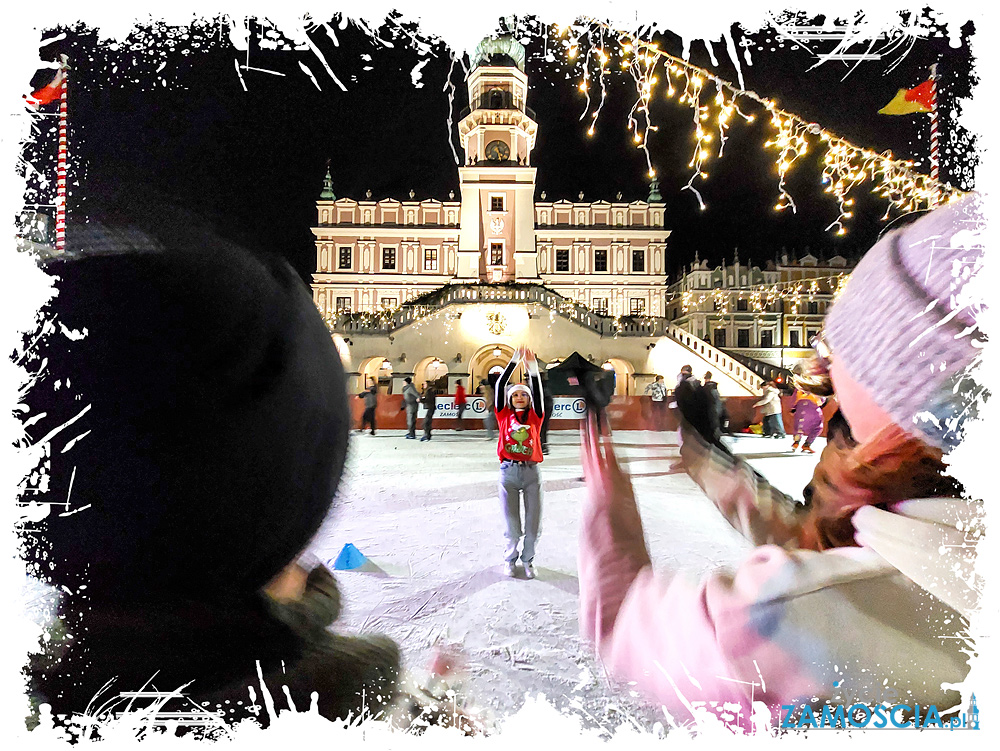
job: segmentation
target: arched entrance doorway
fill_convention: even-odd
[[[505,344],[491,344],[482,347],[473,355],[469,363],[470,383],[470,390],[474,392],[484,378],[495,381],[496,377],[507,365],[514,353],[514,348]]]
[[[601,365],[606,370],[613,371],[615,375],[615,395],[633,395],[635,392],[634,375],[635,371],[631,363],[620,358],[610,358]]]
[[[431,382],[440,393],[448,393],[448,366],[443,360],[437,357],[425,357],[415,365],[413,380],[418,389],[422,390],[425,383]]]
[[[386,357],[376,356],[362,361],[359,368],[359,376],[358,391],[365,390],[375,383],[381,393],[392,394],[392,367],[390,362]]]

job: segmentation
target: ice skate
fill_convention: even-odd
[[[536,574],[533,563],[527,562],[523,564],[525,578],[530,580],[535,578]]]
[[[504,575],[510,578],[516,577],[516,567],[515,563],[511,562],[505,562],[502,569]]]

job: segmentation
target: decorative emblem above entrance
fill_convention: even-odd
[[[490,228],[492,233],[496,235],[501,234],[504,228],[504,223],[502,218],[498,217],[494,217],[490,222]]]
[[[506,329],[507,325],[506,318],[500,313],[494,312],[487,315],[487,327],[490,332],[495,335],[502,335]]]

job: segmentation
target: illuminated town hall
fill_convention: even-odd
[[[314,230],[318,263],[312,286],[315,303],[330,323],[360,389],[374,381],[390,393],[400,393],[402,377],[411,376],[418,385],[432,379],[450,392],[458,379],[474,384],[506,363],[516,345],[527,344],[546,364],[563,359],[575,351],[616,374],[616,393],[636,395],[659,373],[671,380],[682,364],[692,364],[698,372],[713,370],[724,395],[745,396],[758,391],[761,378],[735,359],[668,321],[666,259],[669,231],[664,228],[665,207],[654,179],[646,201],[618,202],[546,201],[544,192],[537,196],[532,154],[539,125],[527,104],[528,78],[524,71],[525,49],[510,36],[484,40],[476,49],[467,82],[470,106],[457,125],[465,159],[459,169],[460,195],[441,201],[433,199],[409,201],[335,198],[329,173],[318,204],[318,223]]]

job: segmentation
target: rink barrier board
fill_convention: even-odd
[[[606,410],[613,430],[677,430],[677,422],[672,409],[665,410],[662,425],[657,425],[652,400],[647,396],[615,396]],[[376,410],[376,429],[406,430],[406,413],[401,408],[404,398],[399,394],[389,395],[379,394]],[[761,421],[760,409],[752,406],[760,397],[725,397],[725,406],[730,415],[730,429],[734,432],[742,432],[752,423]],[[575,430],[583,410],[582,401],[574,397],[555,397],[556,405],[555,415],[550,421],[550,430]],[[454,430],[457,426],[452,396],[437,397],[439,406],[432,421],[432,430]],[[479,430],[484,428],[482,417],[484,406],[482,397],[467,397],[468,405],[463,417],[465,429]],[[787,434],[792,435],[795,415],[790,412],[793,405],[792,396],[782,396],[783,422]],[[363,400],[352,395],[349,400],[352,416],[352,427],[359,428],[364,407]],[[824,427],[822,435],[826,435],[826,425],[837,408],[836,400],[831,399],[824,408]],[[422,432],[424,410],[422,406],[418,410],[417,431]]]

